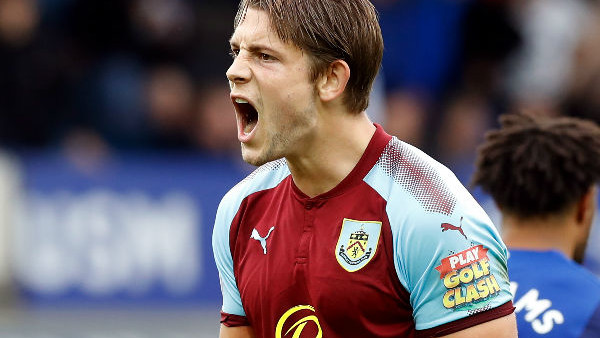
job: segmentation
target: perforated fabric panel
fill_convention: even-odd
[[[449,216],[453,211],[456,204],[456,200],[453,194],[449,190],[442,177],[433,169],[433,164],[427,161],[424,156],[420,154],[410,146],[395,137],[393,137],[384,150],[378,162],[378,164],[386,174],[393,178],[393,180],[402,186],[421,204],[425,211],[441,213]]]

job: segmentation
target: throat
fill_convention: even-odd
[[[308,166],[306,162],[300,165],[295,161],[286,158],[291,172],[294,183],[299,190],[310,198],[329,192],[341,183],[350,173],[353,169],[356,163],[344,165],[335,161],[329,161],[325,160],[318,164]]]
[[[286,156],[286,160],[290,169],[296,187],[309,197],[314,197],[328,192],[336,187],[350,175],[360,162],[375,132],[376,128],[363,113],[358,119],[363,119],[358,122],[354,121],[348,122],[340,121],[334,124],[329,123],[321,128],[320,136],[313,138],[307,147],[303,147],[299,154],[292,156]],[[339,131],[340,127],[348,132],[341,135]]]

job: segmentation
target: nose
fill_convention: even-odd
[[[226,75],[230,83],[231,88],[232,87],[237,84],[241,84],[245,83],[249,81],[251,76],[251,72],[247,64],[239,54],[233,61],[226,73]]]

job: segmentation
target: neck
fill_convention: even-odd
[[[530,219],[524,219],[508,215],[503,215],[502,229],[503,231],[503,238],[507,246],[514,249],[525,249],[538,251],[557,250],[561,252],[573,260],[576,245],[576,240],[572,226],[566,217],[553,217]]]
[[[336,115],[332,114],[326,119],[322,119],[315,136],[309,145],[305,147],[300,155],[286,157],[294,182],[299,189],[309,197],[313,197],[331,190],[347,176],[357,164],[368,145],[376,129],[364,112],[356,115],[349,115],[345,112]]]

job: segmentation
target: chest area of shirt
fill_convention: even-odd
[[[399,284],[394,268],[391,232],[385,211],[385,204],[376,198],[355,198],[323,201],[299,201],[295,199],[284,201],[276,199],[268,200],[267,207],[262,207],[259,201],[253,201],[256,205],[249,203],[239,216],[233,256],[236,279],[245,309],[250,316],[272,317],[274,323],[289,310],[298,306],[311,306],[321,319],[331,325],[342,325],[349,312],[360,313],[370,313],[377,318],[378,309],[395,309],[400,301]]]
[[[296,208],[280,212],[270,210],[264,213],[246,215],[240,226],[236,242],[237,256],[246,264],[238,266],[242,271],[249,265],[254,267],[255,272],[265,268],[265,273],[274,273],[270,268],[275,268],[279,271],[285,271],[288,276],[294,271],[301,272],[307,277],[316,277],[322,274],[331,275],[350,276],[368,266],[381,250],[386,250],[384,236],[388,236],[390,232],[385,216],[378,213],[368,213],[358,214],[351,212],[346,215],[338,209],[320,208]]]

